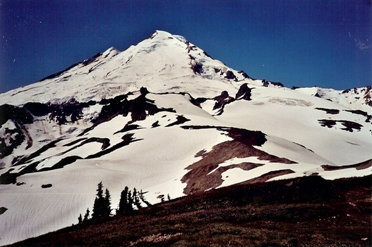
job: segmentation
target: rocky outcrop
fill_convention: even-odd
[[[235,97],[236,100],[242,99],[247,100],[251,100],[251,90],[248,86],[247,83],[245,83],[241,85]]]
[[[213,108],[213,110],[215,110],[219,109],[217,116],[223,113],[224,106],[234,101],[235,99],[229,95],[227,91],[222,91],[220,95],[213,98],[215,100],[215,104]]]

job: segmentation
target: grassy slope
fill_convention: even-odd
[[[142,210],[131,216],[118,216],[94,222],[89,222],[18,243],[13,246],[194,246],[371,246],[371,215],[372,176],[367,177],[329,181],[316,177],[299,178],[290,180],[250,185],[243,184],[202,193],[160,204]]]

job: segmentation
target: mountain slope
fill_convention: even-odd
[[[297,89],[293,90],[276,83],[251,79],[246,73],[229,68],[221,62],[212,58],[182,37],[161,31],[157,31],[147,39],[121,52],[111,48],[106,51],[32,85],[10,91],[0,95],[0,207],[7,209],[0,216],[1,244],[9,243],[61,228],[77,222],[77,216],[93,205],[95,188],[100,181],[111,191],[113,206],[118,204],[120,192],[126,186],[146,190],[146,198],[154,204],[167,194],[172,198],[243,182],[250,183],[318,174],[327,179],[372,175],[372,135],[370,98],[372,93],[370,88],[355,89],[344,93],[329,89]],[[41,211],[43,216],[34,216]]]
[[[372,242],[370,238],[371,226],[369,219],[371,211],[370,205],[371,177],[344,179],[333,181],[326,181],[318,177],[309,177],[300,178],[248,185],[236,185],[186,197],[156,205],[141,210],[130,216],[116,216],[112,218],[88,222],[18,243],[12,246],[90,246],[99,244],[101,246],[242,246],[370,246]]]

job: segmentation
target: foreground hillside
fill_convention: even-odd
[[[18,243],[11,246],[371,246],[371,209],[372,177],[342,179],[333,181],[325,180],[317,176],[306,177],[265,183],[251,184],[241,184],[197,194],[153,206],[139,211],[134,216],[117,216],[98,222],[89,222]]]

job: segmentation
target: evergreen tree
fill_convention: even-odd
[[[160,195],[156,198],[158,198],[162,201],[160,202],[163,203],[165,201],[164,196],[165,195]]]
[[[134,205],[138,208],[136,209],[141,209],[142,207],[140,201],[139,196],[135,187],[133,190],[133,201]]]
[[[81,224],[83,221],[81,213],[78,218],[78,224]]]
[[[103,185],[102,180],[97,186],[97,198],[103,198]]]
[[[119,207],[117,211],[117,214],[122,214],[126,215],[131,213],[133,210],[132,202],[131,197],[131,193],[127,186],[126,186],[122,192],[121,193],[121,197],[119,203]]]
[[[94,202],[92,218],[95,219],[101,217],[107,217],[111,214],[110,195],[109,191],[106,188],[105,196],[103,196],[103,185],[101,181],[98,185],[97,190],[97,194]]]
[[[83,221],[87,221],[89,219],[90,213],[89,208],[87,208],[86,213],[85,213]]]
[[[147,201],[144,196],[144,192],[141,190],[139,194],[139,196],[142,202],[144,202],[147,206],[151,206],[152,204]]]
[[[124,213],[127,205],[128,203],[128,194],[129,190],[127,186],[126,186],[122,192],[121,191],[121,195],[119,203],[118,213]]]
[[[128,196],[128,208],[130,211],[131,213],[134,209],[133,208],[133,204],[134,202],[132,193],[129,189]]]
[[[110,193],[108,189],[105,190],[104,204],[103,211],[104,209],[103,214],[103,216],[108,217],[111,215],[111,198]]]
[[[169,193],[167,196],[168,201],[172,200],[171,199]]]

